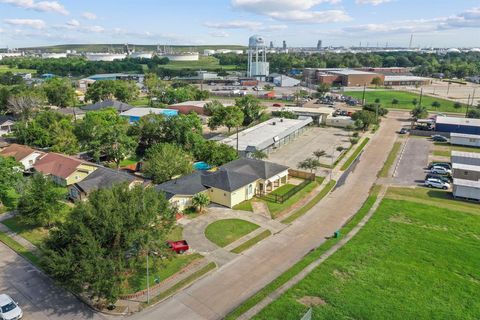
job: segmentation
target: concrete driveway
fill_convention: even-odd
[[[422,183],[426,174],[425,169],[428,164],[428,157],[433,145],[431,141],[426,138],[413,137],[408,139],[402,153],[401,153],[396,170],[393,175],[393,184],[412,186],[416,186]]]
[[[89,319],[94,320],[106,318],[93,311],[71,294],[53,284],[50,278],[46,276],[9,248],[0,242],[0,293],[5,293],[11,296],[14,300],[18,302],[24,313],[24,320],[57,320],[65,319],[72,320]]]

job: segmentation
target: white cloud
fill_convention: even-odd
[[[215,32],[210,32],[209,35],[213,36],[211,37],[220,38],[224,38],[229,37],[229,34],[227,32],[223,31],[217,31]]]
[[[64,6],[57,1],[45,1],[23,0],[0,0],[0,3],[10,4],[17,7],[43,12],[49,12],[58,13],[64,15],[68,15],[69,13]]]
[[[365,5],[371,5],[375,6],[386,3],[390,2],[392,0],[356,0],[356,4]]]
[[[100,33],[105,32],[105,28],[101,26],[95,25],[97,26],[86,26],[81,29],[88,32]]]
[[[340,0],[263,0],[232,0],[232,7],[261,15],[267,16],[276,20],[297,22],[310,23],[323,23],[347,21],[351,20],[350,16],[344,11],[339,9],[331,10],[314,10],[315,7],[322,4],[336,4],[340,3]]]
[[[66,25],[72,27],[76,27],[80,26],[80,22],[78,20],[74,19],[71,20],[66,23]]]
[[[42,20],[38,19],[6,19],[3,21],[7,24],[14,26],[22,26],[29,27],[37,29],[43,29],[46,27],[46,23]]]
[[[265,25],[264,23],[256,21],[240,20],[232,20],[234,21],[222,22],[205,22],[204,25],[209,28],[222,29],[244,29],[254,31],[275,31],[287,29],[287,25],[281,25],[271,24]]]
[[[97,18],[96,14],[89,12],[86,12],[82,13],[81,17],[87,20],[96,20]]]

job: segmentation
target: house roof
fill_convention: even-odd
[[[16,120],[16,118],[12,116],[4,115],[0,115],[0,125],[1,125],[9,121],[11,122],[15,122]]]
[[[124,183],[125,182],[130,183],[136,180],[136,178],[127,173],[103,167],[100,167],[80,182],[74,184],[80,190],[86,193],[90,193],[92,191],[103,188],[107,188],[111,187],[116,184]]]
[[[275,176],[289,169],[289,167],[270,162],[254,159],[242,158],[228,163],[222,166],[215,172],[205,174],[202,179],[202,183],[207,186],[212,187],[231,192],[240,188],[259,179],[263,179],[266,180]]]
[[[168,199],[169,199],[176,195],[192,196],[200,192],[207,190],[206,186],[202,184],[202,178],[203,174],[200,170],[193,173],[176,179],[168,181],[154,187],[159,191],[165,192]]]
[[[97,103],[81,107],[82,110],[88,111],[92,111],[101,110],[107,108],[113,108],[120,112],[122,112],[127,111],[135,107],[128,104],[115,100],[104,100],[106,101],[97,102]]]
[[[480,126],[480,119],[467,118],[451,117],[437,117],[436,120],[436,124],[446,124],[455,125],[472,126],[476,126],[474,127]]]
[[[65,179],[69,177],[72,173],[76,171],[79,166],[85,162],[78,159],[55,153],[49,153],[37,160],[34,166],[35,170],[47,175],[49,174],[60,177]]]
[[[16,144],[11,144],[11,145],[7,147],[0,152],[0,155],[7,157],[14,157],[16,161],[20,161],[22,160],[31,154],[37,150],[35,150],[27,146]]]

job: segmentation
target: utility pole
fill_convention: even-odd
[[[147,305],[148,305],[150,301],[150,297],[149,282],[149,251],[147,248],[147,255],[146,264],[147,280]]]
[[[474,105],[474,102],[476,90],[476,88],[473,89],[471,104],[473,108]]]
[[[239,153],[239,128],[237,124],[236,131],[236,145],[237,155],[240,156]]]
[[[365,105],[365,100],[366,88],[366,84],[365,82],[363,88],[362,101],[362,105]]]

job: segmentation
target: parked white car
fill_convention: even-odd
[[[431,188],[436,188],[446,190],[450,188],[450,184],[439,179],[432,178],[428,178],[430,179],[425,180],[424,185]]]
[[[436,174],[441,174],[445,175],[447,174],[451,174],[451,170],[446,168],[442,166],[433,166],[430,170],[431,173]]]
[[[23,313],[21,309],[18,305],[11,297],[6,294],[0,294],[0,319],[5,320],[17,320],[22,318],[23,317]]]

